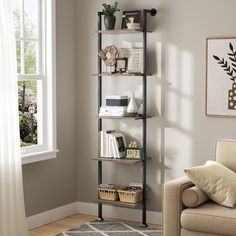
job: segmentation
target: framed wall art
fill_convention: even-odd
[[[225,116],[236,116],[236,37],[229,38],[207,38],[207,54],[206,59],[207,67],[206,76],[206,115]]]

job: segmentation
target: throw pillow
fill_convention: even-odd
[[[201,166],[193,167],[194,168],[185,169],[185,173],[190,180],[198,187],[212,200],[219,204],[224,206],[233,208],[236,202],[236,173],[219,163],[214,161],[207,161],[205,165]]]
[[[183,193],[182,194],[182,201],[185,206],[191,208],[196,207],[209,200],[209,199],[204,192],[197,187],[198,186],[193,186],[193,187],[185,189]]]

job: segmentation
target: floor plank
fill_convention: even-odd
[[[30,236],[53,236],[64,231],[88,222],[91,221],[95,220],[97,218],[94,216],[92,216],[77,214],[73,215],[68,217],[49,224],[34,229],[29,232],[30,234]]]

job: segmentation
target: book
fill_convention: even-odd
[[[111,158],[113,157],[113,153],[110,135],[112,133],[116,131],[114,130],[103,130],[101,131],[100,132],[100,156],[103,157]]]
[[[119,133],[116,132],[111,134],[113,138],[113,142],[112,146],[114,158],[124,158],[125,156],[126,145],[126,141],[124,135],[120,133]]]
[[[124,116],[127,112],[127,106],[101,106],[99,112],[99,116]]]

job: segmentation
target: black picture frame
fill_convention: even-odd
[[[115,72],[118,73],[123,73],[127,71],[128,62],[128,58],[117,58],[116,61]]]
[[[141,25],[141,10],[131,10],[129,11],[123,11],[122,22],[122,24],[121,28],[123,29],[127,29],[127,23],[125,19],[126,17],[130,18],[134,18],[133,24],[134,23],[140,23]]]

